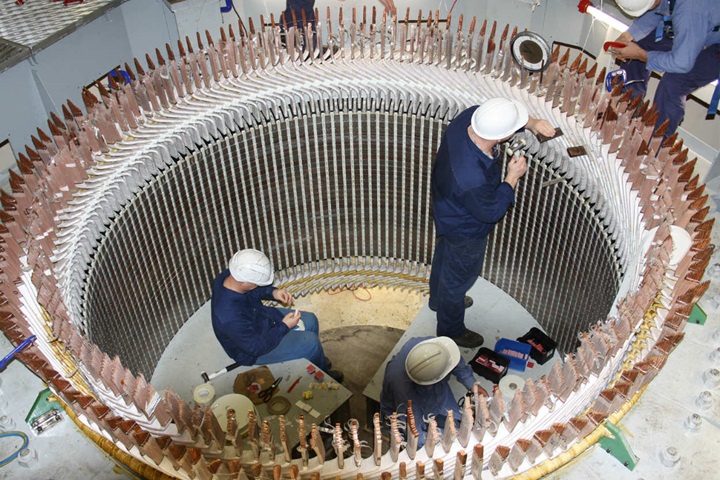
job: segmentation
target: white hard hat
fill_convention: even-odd
[[[617,5],[628,15],[633,17],[637,17],[642,15],[649,10],[654,7],[655,0],[616,0]]]
[[[527,124],[529,116],[527,110],[523,104],[515,100],[502,97],[498,97],[489,99],[477,108],[472,116],[471,125],[474,132],[483,139],[490,140],[500,140],[508,137]]]
[[[458,347],[453,340],[447,337],[438,337],[423,341],[419,343],[411,349],[405,361],[405,368],[408,375],[412,381],[420,385],[431,385],[436,383],[443,379],[452,370],[456,367],[460,360],[461,355]]]
[[[234,254],[229,263],[229,268],[231,276],[237,281],[242,282],[249,282],[261,286],[266,286],[272,284],[274,277],[273,267],[268,257],[263,253],[254,249],[243,249]]]

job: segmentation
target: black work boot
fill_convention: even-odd
[[[484,340],[483,336],[475,332],[466,329],[464,333],[459,336],[454,337],[450,337],[459,347],[468,348],[474,348],[479,347],[483,344]]]
[[[465,309],[466,309],[470,308],[473,304],[474,303],[473,299],[469,296],[466,295],[464,298],[464,305]],[[437,309],[429,305],[428,305],[431,311],[437,311]]]

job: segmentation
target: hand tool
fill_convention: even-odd
[[[299,382],[301,380],[301,376],[299,376],[292,384],[287,391],[287,393],[291,393],[291,392],[294,388]]]
[[[282,378],[278,378],[266,389],[262,390],[258,393],[258,397],[265,403],[269,402],[273,396],[277,387],[282,380]]]
[[[623,48],[627,46],[626,44],[619,42],[609,41],[604,43],[603,48],[604,51],[609,51],[614,52],[619,48]]]
[[[227,366],[222,369],[208,375],[206,372],[201,372],[201,376],[204,382],[206,383],[215,378],[239,367],[240,366],[238,363],[234,363]]]

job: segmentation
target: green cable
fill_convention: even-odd
[[[8,432],[0,432],[0,438],[15,436],[19,437],[23,439],[23,445],[12,454],[4,459],[0,460],[0,468],[6,465],[16,458],[20,453],[23,450],[28,446],[29,441],[27,436],[25,433],[18,431],[10,431]]]

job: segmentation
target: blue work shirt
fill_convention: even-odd
[[[476,381],[471,367],[461,358],[457,366],[442,380],[432,385],[419,385],[412,381],[407,374],[405,367],[406,358],[412,348],[421,342],[435,337],[418,337],[410,339],[388,363],[385,370],[380,401],[381,413],[383,417],[390,416],[393,412],[406,413],[407,400],[412,400],[413,411],[419,436],[419,445],[424,445],[427,433],[427,425],[422,420],[430,415],[447,415],[447,410],[453,410],[454,418],[458,420],[462,417],[457,403],[449,384],[449,376],[454,375],[469,391]]]
[[[432,173],[432,205],[437,235],[452,234],[472,236],[488,236],[494,226],[505,214],[514,201],[514,189],[507,183],[501,181],[501,170],[497,156],[491,157],[482,151],[472,140],[467,131],[476,106],[460,113],[448,126],[443,136],[435,161]]]
[[[716,0],[677,0],[671,15],[670,14],[669,0],[662,0],[658,7],[645,13],[633,22],[628,31],[636,41],[644,38],[656,30],[658,24],[663,24],[663,16],[670,16],[672,21],[674,37],[672,50],[667,52],[659,51],[648,51],[646,69],[659,72],[686,73],[691,70],[701,50],[711,45],[720,43],[720,32],[712,30],[720,24],[720,2]]]
[[[262,304],[261,299],[273,299],[272,294],[276,287],[270,286],[258,287],[246,293],[239,293],[226,287],[222,284],[230,274],[229,270],[225,270],[215,278],[212,289],[211,308],[212,325],[215,335],[228,356],[241,365],[255,365],[257,357],[267,353],[276,348],[289,329],[282,321],[284,317],[283,313],[275,308]]]

